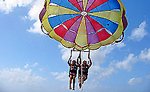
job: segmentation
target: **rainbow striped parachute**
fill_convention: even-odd
[[[39,16],[42,24],[48,35],[52,38],[58,41],[64,46],[68,48],[75,48],[78,50],[87,50],[85,49],[95,50],[103,46],[110,44],[114,42],[119,38],[120,38],[124,31],[127,26],[127,22],[125,13],[125,9],[121,1],[122,0],[45,0],[45,4]]]

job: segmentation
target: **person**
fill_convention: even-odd
[[[78,73],[79,87],[80,88],[81,88],[83,83],[85,82],[83,81],[86,81],[88,77],[88,71],[92,64],[92,62],[90,56],[90,50],[88,55],[89,63],[85,60],[84,59],[82,65],[81,62],[81,55],[80,57],[77,63],[78,63],[79,67]],[[81,72],[82,70],[82,74]]]
[[[70,77],[69,86],[70,90],[72,90],[72,85],[71,87],[72,84],[72,80],[73,82],[73,90],[75,90],[75,80],[77,72],[78,66],[76,60],[71,60],[72,54],[72,49],[71,51],[71,55],[68,61],[69,67],[70,65],[69,76]]]

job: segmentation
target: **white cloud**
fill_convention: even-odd
[[[60,44],[59,46],[58,44],[58,48],[59,48],[62,55],[62,60],[67,61],[68,61],[68,60],[70,56],[70,51],[72,50],[64,47]]]
[[[138,28],[133,29],[133,30],[130,37],[128,37],[132,40],[137,41],[143,40],[142,39],[148,34],[146,30],[146,25],[147,25],[146,21],[143,21],[139,26]]]
[[[135,63],[143,61],[141,62],[145,61],[143,62],[149,62],[150,60],[150,48],[148,49],[146,49],[142,50],[140,54],[136,56],[133,54],[129,54],[128,57],[125,58],[125,59],[114,64],[116,67],[116,68],[121,69],[128,70],[128,71],[132,69],[132,67]]]
[[[97,50],[91,52],[91,57],[92,59],[95,63],[95,65],[99,65],[104,62],[104,61],[108,54],[109,54],[114,50],[115,46],[113,45],[108,45],[110,46],[103,47]]]
[[[15,8],[20,7],[26,7],[30,5],[31,6],[32,6],[28,12],[28,15],[23,18],[24,19],[29,19],[30,21],[34,21],[33,25],[31,26],[29,27],[31,28],[27,29],[28,32],[41,34],[43,35],[42,31],[41,30],[41,24],[39,20],[39,15],[41,10],[42,10],[44,3],[44,1],[42,0],[34,0],[36,1],[32,0],[0,0],[0,11],[5,12],[7,14],[13,11]]]
[[[28,19],[30,19],[30,21],[35,21],[31,27],[27,30],[28,32],[42,34],[43,35],[42,31],[41,30],[41,23],[39,19],[39,15],[41,10],[42,10],[44,3],[44,1],[42,0],[36,0],[33,4],[31,8],[28,13],[28,17],[27,15]]]
[[[30,65],[31,64],[28,64],[24,65],[24,68],[27,69],[34,68],[38,66],[39,64],[36,62]]]
[[[41,30],[41,24],[39,20],[36,20],[33,24],[28,30],[27,28],[27,31],[33,33],[37,33],[43,35],[42,31]]]
[[[28,13],[28,18],[31,20],[39,20],[39,15],[41,11],[44,6],[44,1],[42,0],[35,0],[33,4]]]
[[[36,61],[32,66],[33,67],[37,67],[39,65]]]
[[[142,50],[139,56],[139,58],[143,61],[149,61],[150,63],[150,48],[148,49]]]
[[[7,13],[8,13],[12,12],[14,8],[19,7],[24,7],[32,3],[33,0],[0,0],[0,11]]]
[[[63,81],[68,81],[68,79],[69,77],[67,72],[65,71],[63,72],[51,72],[51,75],[55,77],[56,80]]]
[[[103,68],[99,66],[93,66],[90,71],[90,76],[93,77],[93,80],[102,80],[109,77],[114,73],[116,72],[114,71],[116,71],[114,67],[110,66],[106,68]]]
[[[22,68],[8,68],[0,69],[0,92],[32,92],[67,92],[68,90],[68,73],[66,72],[51,72],[51,75],[47,77],[43,77],[40,75],[38,75],[42,72],[36,67],[40,64],[36,63],[33,63],[35,64],[27,64]],[[53,80],[54,77],[57,80]],[[59,87],[56,87],[56,85],[59,85]],[[62,83],[59,82],[61,81]],[[39,74],[36,74],[37,73]]]
[[[122,42],[120,43],[118,43],[116,44],[118,48],[122,48],[126,46],[126,44]]]
[[[122,61],[116,63],[116,68],[120,69],[131,70],[132,69],[132,65],[136,63],[137,61],[137,57],[133,54],[129,54],[127,58]]]
[[[131,78],[128,82],[129,85],[136,85],[142,83],[142,78]]]
[[[31,70],[31,69],[26,70],[28,69],[14,68],[10,68],[6,69],[1,69],[0,72],[0,86],[4,91],[5,92],[12,92],[13,89],[13,92],[43,92],[38,88],[42,87],[41,83],[43,83],[46,79],[40,76],[34,74]]]
[[[111,75],[115,72],[115,69],[113,67],[109,67],[105,69],[102,69],[100,73],[100,77],[98,78],[105,78]]]
[[[27,64],[23,66],[25,67],[23,68],[28,69],[29,68],[29,64]]]

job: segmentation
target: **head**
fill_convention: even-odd
[[[76,64],[76,61],[74,60],[72,60],[72,64]]]
[[[83,64],[86,65],[87,63],[86,59],[85,61],[84,59]]]

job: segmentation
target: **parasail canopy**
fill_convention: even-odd
[[[125,9],[121,1],[122,0],[45,0],[45,4],[39,16],[41,21],[42,25],[47,32],[50,37],[58,41],[64,46],[68,48],[75,48],[78,50],[87,50],[85,49],[95,50],[101,47],[102,46],[108,45],[116,41],[122,34],[127,26],[127,22],[125,13]]]

